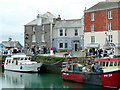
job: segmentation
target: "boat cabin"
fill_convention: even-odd
[[[101,58],[99,59],[95,59],[95,61],[97,61],[99,65],[103,70],[103,72],[105,72],[117,70],[120,68],[120,58]]]
[[[11,56],[8,56],[5,61],[5,65],[18,65],[25,64],[25,62],[30,62],[31,61],[31,57],[30,56],[22,55],[15,55]]]

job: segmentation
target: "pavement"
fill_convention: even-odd
[[[71,52],[73,57],[85,57],[85,52],[81,51],[73,51]],[[59,52],[61,53],[52,54],[54,55],[46,54],[39,54],[39,56],[47,56],[60,57],[64,57],[64,54],[67,52]],[[67,55],[67,57],[68,57],[68,56]]]

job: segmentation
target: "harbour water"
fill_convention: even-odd
[[[3,70],[2,69],[0,66],[0,89],[5,88],[24,88],[22,89],[27,88],[81,88],[79,89],[86,88],[84,89],[89,88],[99,88],[99,90],[100,90],[104,89],[100,86],[96,86],[86,85],[78,83],[66,81],[62,80],[62,78],[60,74],[44,73],[25,73],[15,72]]]

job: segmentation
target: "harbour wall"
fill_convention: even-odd
[[[43,64],[39,73],[61,73],[62,67],[62,62],[64,62],[68,59],[64,57],[59,57],[45,56],[32,56],[32,60],[31,58],[32,61],[37,61],[38,63],[42,62],[40,63],[44,63]],[[77,62],[79,59],[79,63],[84,63],[91,58],[81,58],[77,59],[76,57]],[[6,56],[3,56],[2,58],[2,62],[0,62],[2,64],[3,61],[4,63]]]
[[[61,57],[60,59],[60,57],[56,57],[44,56],[32,56],[32,60],[31,58],[32,61],[37,61],[39,64],[40,62],[44,64],[42,66],[39,73],[61,73],[62,63],[62,62],[66,59]],[[0,60],[0,64],[1,66],[2,62],[6,62],[5,61],[6,56],[2,56],[2,60]]]

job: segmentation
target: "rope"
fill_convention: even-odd
[[[54,65],[59,63],[60,62],[64,60],[65,59],[61,59],[61,60],[52,64],[49,65]]]

